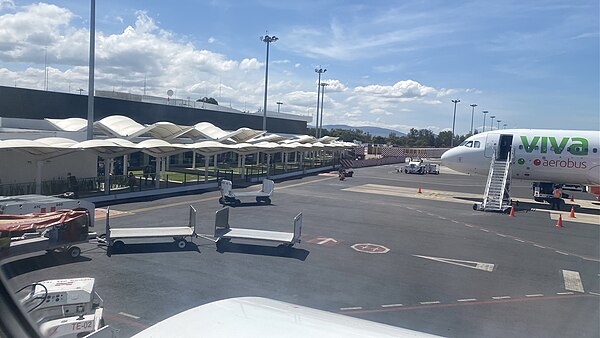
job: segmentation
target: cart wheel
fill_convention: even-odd
[[[264,199],[265,204],[269,205],[270,203],[271,205],[271,199],[268,197]]]
[[[473,210],[477,211],[478,209],[478,205],[477,204],[473,204]]]
[[[178,248],[180,249],[184,249],[187,245],[187,241],[185,239],[181,239],[176,242]]]
[[[119,240],[115,241],[114,241],[112,245],[113,249],[118,251],[119,250],[123,248],[125,244],[124,243],[123,241]]]
[[[219,198],[219,202],[221,205],[225,205],[225,201],[224,201],[223,197],[221,197]]]
[[[69,257],[70,257],[73,259],[77,258],[80,256],[81,250],[80,248],[76,246],[73,246],[69,248],[67,252],[68,252]]]
[[[239,206],[241,204],[241,200],[237,199],[235,199],[232,203],[233,206]]]

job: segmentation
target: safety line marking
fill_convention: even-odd
[[[352,310],[360,310],[363,308],[361,307],[346,307],[344,308],[340,308],[341,311]]]
[[[401,307],[404,305],[402,304],[385,304],[383,305],[380,306],[384,308],[395,307]]]
[[[514,240],[522,243],[525,243],[525,241],[517,238],[513,238]]]
[[[524,296],[528,297],[542,297],[545,295],[541,294],[529,294]]]
[[[563,255],[567,255],[568,257],[569,254],[564,252],[555,250],[555,252]]]
[[[590,292],[587,293],[598,296],[600,296],[600,293]]]
[[[473,228],[475,226],[468,224],[464,224],[465,226]]]
[[[555,294],[559,295],[572,295],[575,293],[573,292],[559,292]]]
[[[428,305],[435,304],[439,304],[442,302],[438,301],[429,301],[425,302],[420,302],[421,305]]]
[[[489,232],[489,230],[482,228],[480,228],[480,230],[485,232]]]
[[[123,312],[119,312],[118,314],[134,319],[140,319],[140,317],[130,314]]]
[[[536,244],[534,244],[534,246],[540,248],[545,249],[546,247]]]
[[[497,297],[492,297],[492,299],[497,300],[507,299],[511,299],[511,297],[509,296],[495,296]]]
[[[501,237],[508,237],[506,235],[498,233],[495,234]]]
[[[459,299],[456,301],[461,302],[469,302],[478,300],[474,298],[473,298],[470,298],[466,299]]]

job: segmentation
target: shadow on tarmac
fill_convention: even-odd
[[[143,243],[125,244],[115,245],[107,250],[107,256],[127,254],[155,253],[174,252],[196,252],[201,253],[198,247],[195,243],[187,242],[186,247],[182,249],[178,248],[174,242],[170,242],[168,243]]]
[[[226,204],[221,206],[224,207],[228,206],[232,208],[246,207],[257,206],[266,206],[264,207],[272,206],[276,206],[276,204],[270,203],[272,204],[267,204],[260,202],[241,202],[243,203],[235,204]]]
[[[39,270],[58,266],[68,264],[91,261],[91,258],[80,256],[75,259],[69,258],[66,254],[54,252],[50,252],[43,255],[28,257],[23,259],[11,261],[2,265],[1,268],[1,272],[9,279],[24,274]]]
[[[300,249],[286,246],[287,245],[280,245],[275,247],[251,244],[234,243],[222,241],[217,247],[217,252],[222,253],[230,252],[231,253],[240,253],[244,254],[268,256],[284,257],[296,259],[303,261],[307,258],[310,252],[304,249]]]

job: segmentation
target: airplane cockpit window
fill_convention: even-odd
[[[469,141],[463,146],[471,148],[473,145],[473,141]]]
[[[474,141],[474,143],[473,147],[476,148],[480,148],[480,141]]]
[[[459,144],[459,146],[463,146],[469,141],[464,140],[466,141],[463,141],[463,142]]]

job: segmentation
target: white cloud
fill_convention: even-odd
[[[259,62],[256,58],[248,59],[246,58],[241,61],[239,66],[240,70],[254,70],[258,69],[264,65],[264,63]]]
[[[353,89],[356,94],[377,96],[384,98],[397,99],[401,101],[407,101],[421,99],[430,96],[435,96],[440,92],[432,87],[426,86],[412,80],[404,80],[398,82],[391,86],[381,85],[360,86]]]
[[[207,41],[209,44],[212,44],[217,41],[217,39],[213,37],[209,37]]]
[[[0,0],[0,10],[11,9],[15,9],[15,5],[13,0]]]

